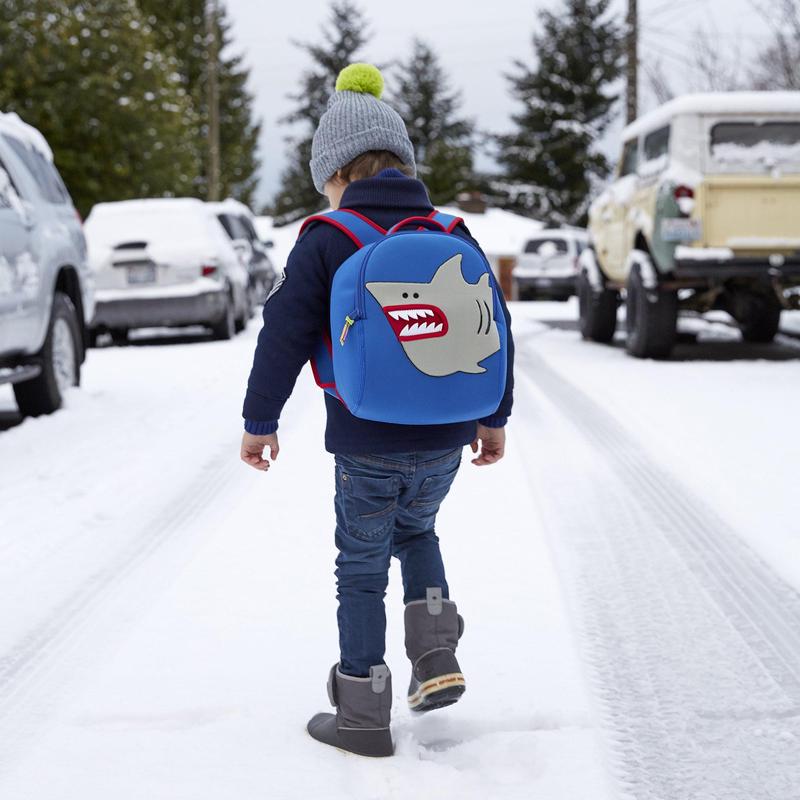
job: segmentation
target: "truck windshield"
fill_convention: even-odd
[[[769,167],[779,164],[800,164],[800,121],[774,121],[765,123],[747,122],[727,122],[715,124],[711,129],[710,147],[713,159],[720,164],[743,167]]]

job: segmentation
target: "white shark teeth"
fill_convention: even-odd
[[[404,320],[424,318],[434,316],[434,312],[429,309],[405,309],[389,311],[389,315],[396,320],[400,319]]]
[[[438,333],[443,330],[443,323],[415,323],[412,325],[405,325],[400,334],[401,337],[408,336],[408,337],[422,335]]]

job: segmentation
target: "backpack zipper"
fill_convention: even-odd
[[[354,310],[350,315],[346,315],[344,325],[339,340],[340,345],[344,346],[346,339],[350,329],[354,324],[357,318]]]

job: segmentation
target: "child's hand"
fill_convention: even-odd
[[[479,441],[481,445],[479,456],[470,462],[477,466],[489,465],[497,462],[504,456],[505,444],[505,428],[491,428],[478,424],[477,429],[476,438],[471,444],[472,453],[478,453],[479,449]]]
[[[279,452],[279,447],[278,438],[276,433],[265,435],[255,435],[245,432],[242,439],[240,457],[247,464],[256,469],[264,471],[268,470],[270,466],[270,462],[263,457],[265,448],[269,447],[271,460],[276,460]]]

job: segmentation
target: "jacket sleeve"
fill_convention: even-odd
[[[326,231],[319,225],[314,225],[298,240],[288,258],[282,281],[273,291],[264,305],[262,329],[259,334],[243,408],[246,431],[257,434],[274,432],[283,407],[293,389],[300,371],[312,355],[322,335],[328,316],[329,277],[325,256]]]
[[[505,319],[507,332],[507,364],[506,385],[503,397],[495,413],[478,421],[487,427],[502,427],[506,425],[508,418],[511,414],[513,403],[514,373],[514,344],[511,325],[512,321],[504,296],[498,285],[498,296]],[[469,241],[483,253],[478,242],[473,238],[463,223],[455,229],[454,233]]]

